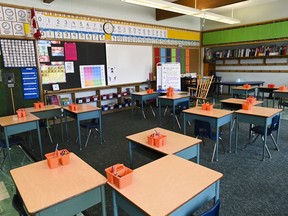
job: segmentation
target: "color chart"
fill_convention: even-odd
[[[83,66],[83,65],[78,67],[80,67],[80,73],[81,87],[84,88],[95,87],[104,86],[106,85],[105,70],[105,65],[87,65]]]

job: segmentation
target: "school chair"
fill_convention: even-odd
[[[275,139],[272,133],[278,131],[280,122],[280,114],[277,115],[272,118],[272,120],[271,125],[268,127],[267,132],[267,137],[270,136],[272,140],[276,150],[279,151],[279,148]],[[255,126],[250,129],[251,133],[252,131],[251,137],[247,144],[245,145],[243,149],[245,149],[246,148],[248,144],[252,144],[255,143],[255,142],[260,135],[263,142],[264,144],[264,140],[265,128],[262,126]],[[267,145],[266,143],[265,148],[268,154],[269,158],[271,158],[271,154]]]
[[[181,126],[180,121],[179,121],[182,115],[183,110],[185,110],[189,108],[189,103],[191,102],[187,101],[186,101],[179,103],[175,108],[175,117],[177,124],[180,130],[181,128]],[[170,114],[170,116],[168,121],[168,125],[172,116],[173,118],[173,112],[171,109]],[[187,123],[190,124],[190,122]]]
[[[12,204],[14,208],[19,214],[19,216],[28,216],[28,215],[25,210],[23,204],[23,202],[21,198],[18,194],[16,194],[13,196],[12,203]]]
[[[212,163],[214,160],[214,158],[216,150],[216,134],[212,132],[212,128],[209,122],[207,122],[199,120],[195,120],[194,129],[194,134],[196,137],[196,138],[200,137],[204,137],[208,138],[213,141],[215,142],[212,156],[211,161]],[[225,149],[223,141],[221,137],[221,132],[219,135],[219,139],[222,145],[223,151],[225,154]]]
[[[201,75],[197,76],[197,86],[195,87],[188,87],[188,91],[190,96],[191,101],[195,102],[195,106],[198,106],[198,104],[202,104],[205,103],[210,87],[214,76],[199,76]]]
[[[219,216],[220,208],[220,199],[218,199],[212,207],[206,211],[199,215],[202,216]]]
[[[46,119],[39,121],[39,127],[42,128],[46,128],[49,139],[52,145],[53,143],[53,141],[50,130],[49,119]],[[53,121],[55,122],[55,120]],[[55,123],[53,124],[55,125]]]
[[[8,150],[11,150],[13,146],[17,145],[19,148],[30,161],[33,161],[29,155],[25,151],[22,147],[21,144],[24,142],[22,138],[14,136],[13,135],[10,139],[9,137],[9,145],[10,149]],[[4,139],[0,139],[0,150],[2,151],[3,155],[3,159],[1,163],[0,169],[2,170],[3,167],[5,162],[8,155],[7,149],[6,142]]]
[[[91,135],[91,132],[96,138],[96,133],[95,135],[93,131],[97,131],[95,132],[99,133],[99,129],[100,125],[99,124],[99,119],[97,118],[92,119],[91,121],[87,121],[83,123],[80,123],[80,127],[84,129],[89,130],[86,141],[85,142],[85,148],[87,147],[89,139]],[[77,137],[76,142],[78,142],[79,137]],[[104,143],[104,138],[103,141]]]

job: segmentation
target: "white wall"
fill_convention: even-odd
[[[41,0],[0,0],[0,3],[7,4],[19,5],[38,8],[55,11],[71,13],[93,16],[98,17],[114,19],[126,21],[131,21],[149,24],[158,25],[200,31],[200,22],[199,18],[195,18],[191,16],[183,16],[171,19],[160,21],[155,21],[155,9],[150,8],[126,3],[122,2],[119,0],[56,0],[50,4],[43,4]]]

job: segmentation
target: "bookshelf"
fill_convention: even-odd
[[[147,82],[141,82],[139,83],[131,83],[120,85],[106,86],[102,87],[88,88],[81,88],[65,89],[58,91],[45,91],[43,92],[45,104],[51,103],[51,101],[58,102],[58,105],[65,106],[71,103],[88,103],[97,107],[101,107],[104,113],[108,113],[118,111],[120,111],[124,109],[128,109],[132,106],[130,97],[130,93],[134,91],[139,92],[143,87],[147,86]],[[57,100],[53,99],[56,97],[58,98]]]
[[[288,45],[282,43],[282,44],[249,45],[245,44],[236,46],[225,47],[211,48],[211,50],[215,64],[215,72],[229,72],[260,73],[288,73],[288,57],[287,53]]]

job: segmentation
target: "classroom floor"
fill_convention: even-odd
[[[0,215],[7,216],[14,216],[19,215],[14,209],[12,205],[12,196],[16,193],[14,185],[9,173],[8,168],[8,158],[5,162],[3,167],[0,171]],[[13,168],[19,167],[31,163],[28,159],[23,153],[17,146],[13,146],[11,150],[13,159],[12,164]],[[45,131],[42,131],[42,137],[43,145],[49,145],[49,138],[45,135]],[[288,110],[286,107],[281,114],[281,119],[288,119]],[[83,150],[78,154],[86,154],[85,157],[91,158],[96,155],[91,155]],[[118,152],[118,155],[122,156],[122,158],[128,159],[128,153]],[[215,103],[216,101],[216,107],[220,107],[219,100],[226,98],[222,96],[220,98],[216,98]],[[112,144],[119,142],[117,137],[113,137]],[[157,125],[157,121],[154,119],[151,123],[151,127]],[[119,131],[120,135],[122,132],[124,137],[125,137],[126,132],[124,132],[125,128],[123,126],[123,131]],[[0,151],[0,159],[2,162],[2,154]],[[134,119],[133,121],[141,122],[141,120]],[[269,100],[269,107],[273,103]],[[106,148],[107,142],[105,145],[100,147]],[[103,122],[103,124],[109,124],[109,122]],[[104,133],[104,140],[106,135],[108,133]],[[114,159],[106,159],[111,161]],[[215,164],[219,165],[221,162]],[[107,139],[111,139],[111,137],[107,138]],[[257,159],[253,163],[257,162]],[[138,113],[138,118],[140,115]],[[82,215],[81,213],[78,215]],[[52,145],[49,146],[53,147]],[[88,144],[91,145],[91,143]],[[144,120],[147,121],[149,120]]]

